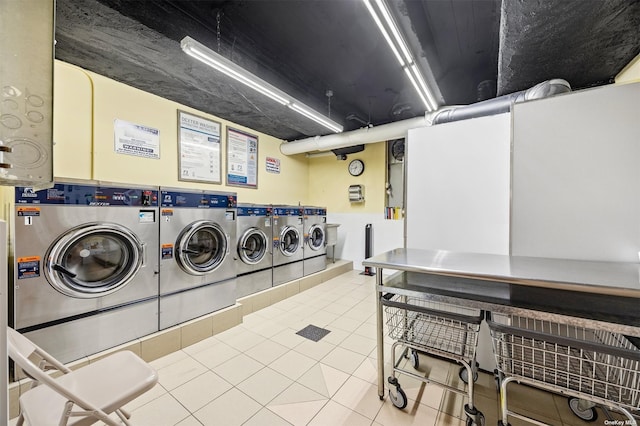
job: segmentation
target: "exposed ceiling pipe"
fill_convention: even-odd
[[[541,83],[528,89],[469,105],[447,107],[420,117],[390,123],[374,127],[365,127],[357,130],[324,136],[317,136],[290,142],[283,142],[280,146],[281,153],[285,155],[292,155],[317,151],[329,151],[333,149],[349,147],[355,145],[373,143],[406,137],[407,131],[414,128],[422,127],[467,119],[499,114],[510,111],[512,104],[535,99],[539,99],[572,91],[569,83],[562,79],[553,79]]]

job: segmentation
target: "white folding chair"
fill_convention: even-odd
[[[157,372],[147,363],[130,351],[118,352],[76,370],[70,370],[52,356],[15,330],[8,328],[8,356],[29,376],[34,380],[34,386],[20,396],[20,416],[16,426],[22,426],[25,421],[30,426],[60,426],[69,425],[78,426],[91,425],[100,420],[109,426],[132,425],[129,421],[130,415],[122,407],[127,403],[154,387],[158,380]],[[58,377],[54,377],[45,371],[54,369],[64,373]],[[115,412],[121,422],[108,416]]]

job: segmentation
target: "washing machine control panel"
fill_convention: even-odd
[[[236,194],[230,193],[198,193],[161,190],[160,196],[161,198],[161,207],[188,208],[235,208],[237,205],[237,198]]]
[[[270,207],[261,206],[263,207],[255,206],[239,206],[237,209],[237,213],[238,217],[251,216],[259,216],[270,217],[272,212]]]
[[[158,207],[158,191],[149,189],[97,186],[61,183],[57,183],[51,188],[36,191],[30,187],[15,187],[15,205],[24,204],[59,205],[108,206]]]

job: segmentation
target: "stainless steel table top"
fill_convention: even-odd
[[[467,278],[480,280],[504,282],[522,285],[628,297],[640,298],[640,264],[636,263],[588,261],[501,255],[455,252],[440,250],[406,249],[395,249],[388,252],[366,259],[362,265],[371,267]]]

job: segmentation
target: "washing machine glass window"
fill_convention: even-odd
[[[298,230],[294,227],[290,226],[283,227],[280,237],[280,249],[282,253],[286,256],[291,256],[295,254],[298,249],[300,245],[300,234]]]
[[[323,229],[318,225],[313,225],[310,229],[308,239],[308,243],[309,247],[313,250],[319,250],[324,247],[325,239],[325,234]]]
[[[176,259],[181,268],[186,272],[195,275],[202,275],[210,272],[216,269],[223,261],[227,254],[228,246],[227,237],[222,229],[217,223],[209,221],[199,221],[193,223],[185,228],[179,236],[176,244],[177,250],[177,255]]]
[[[247,264],[256,264],[262,261],[267,251],[267,246],[268,242],[266,234],[261,230],[257,228],[251,228],[244,232],[244,233],[240,239],[238,247],[238,253],[242,261]]]
[[[132,279],[143,264],[144,252],[144,247],[133,233],[125,227],[112,223],[94,223],[75,228],[64,234],[52,245],[47,255],[47,265],[45,269],[45,274],[49,282],[55,289],[64,294],[72,297],[83,298],[101,297],[114,292],[125,286]]]

